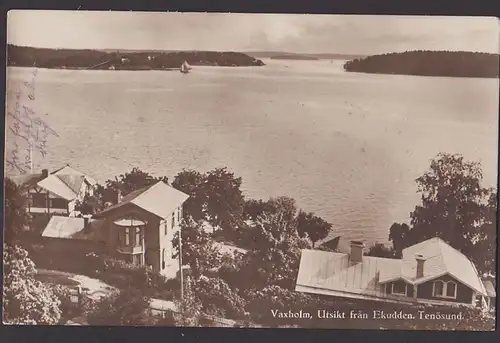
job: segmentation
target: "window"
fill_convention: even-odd
[[[33,207],[44,208],[47,206],[46,199],[47,201],[47,197],[46,194],[37,193],[33,193],[31,194]]]
[[[178,210],[177,214],[178,212],[178,222],[180,222],[182,217],[181,213],[181,209],[179,206]]]
[[[135,230],[135,246],[140,246],[142,245],[141,232],[141,227],[136,227]]]
[[[439,297],[443,296],[444,292],[444,282],[440,281],[435,281],[433,285],[433,296]]]
[[[172,228],[174,228],[175,224],[175,210],[172,214]]]
[[[54,199],[50,199],[50,206],[51,208],[62,209],[67,209],[68,207],[68,203],[65,199],[59,198],[52,198]]]
[[[166,249],[163,249],[162,252],[162,270],[165,269],[166,265],[165,260],[166,262]]]
[[[457,286],[453,281],[448,281],[446,285],[446,296],[452,298],[456,298]]]
[[[392,285],[392,292],[393,294],[402,295],[406,295],[406,284],[404,281],[398,280],[399,281],[395,281]]]
[[[125,228],[125,237],[124,242],[125,240],[125,246],[129,246],[130,244],[130,228],[126,227],[128,228]]]
[[[450,281],[444,282],[445,281],[438,280],[433,283],[433,296],[443,298],[451,298],[455,299],[457,295],[457,285],[454,281]]]
[[[167,235],[167,230],[168,224],[167,226],[167,221],[165,220],[163,224],[164,226],[164,234]]]

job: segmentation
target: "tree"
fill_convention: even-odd
[[[253,199],[249,199],[245,201],[243,211],[243,217],[246,221],[247,220],[255,221],[258,217],[260,215],[267,211],[270,211],[271,209],[272,204],[269,203],[269,201],[257,200]]]
[[[297,210],[293,199],[284,197],[270,199],[268,210],[257,216],[255,223],[255,232],[254,249],[245,255],[245,261],[241,269],[241,273],[252,287],[258,288],[267,285],[278,285],[282,287],[291,289],[294,284],[299,265],[301,253],[301,249],[309,248],[313,245],[308,238],[301,238],[298,233],[296,216]]]
[[[182,222],[180,230],[182,234],[181,240],[182,244],[182,260],[185,265],[189,265],[194,278],[197,279],[208,270],[218,266],[221,256],[219,249],[217,248],[213,239],[205,231],[201,222],[197,222],[190,220]],[[174,258],[178,258],[179,254],[179,232],[176,232],[172,241],[174,253]]]
[[[473,248],[473,259],[476,266],[485,274],[494,275],[496,268],[497,232],[497,224],[498,220],[497,215],[497,194],[493,189],[490,190],[487,204],[482,209],[482,216],[483,220],[480,226],[479,234]]]
[[[242,192],[240,188],[242,182],[241,178],[236,178],[233,173],[228,171],[227,168],[217,168],[204,174],[191,170],[184,170],[175,177],[173,183],[174,187],[190,195],[190,199],[187,200],[184,211],[186,219],[190,217],[195,221],[204,220],[208,221],[212,226],[214,230],[219,227],[226,231],[231,231],[238,227],[240,223],[243,210],[244,200]]]
[[[391,248],[386,247],[384,244],[380,243],[376,243],[370,247],[369,250],[366,255],[369,256],[373,256],[387,258],[396,258],[395,255],[395,251]]]
[[[91,325],[121,325],[125,326],[130,325],[149,325],[154,323],[150,309],[150,299],[144,296],[139,290],[133,288],[129,288],[103,298],[95,304],[95,308],[88,314],[88,323]]]
[[[435,237],[441,238],[473,260],[480,272],[492,271],[492,265],[495,237],[495,233],[493,228],[496,224],[496,193],[491,189],[482,187],[483,178],[480,162],[466,162],[461,155],[440,153],[431,162],[429,170],[416,180],[417,190],[421,195],[421,204],[416,206],[414,211],[410,213],[411,222],[409,228],[404,224],[393,224],[390,235],[396,255],[400,256],[402,249],[419,242]]]
[[[4,215],[5,220],[4,224],[5,234],[5,243],[12,243],[20,234],[28,228],[31,222],[31,217],[27,211],[28,203],[28,199],[22,191],[11,179],[5,177],[4,184],[5,188]]]
[[[168,184],[168,178],[165,176],[159,177],[155,177],[148,173],[143,171],[138,168],[133,168],[131,171],[114,178],[106,181],[104,186],[97,184],[92,195],[86,195],[82,201],[76,201],[75,209],[83,214],[94,214],[103,210],[108,206],[116,204],[118,201],[118,195],[120,192],[122,196],[126,196],[132,192],[155,184],[160,181],[162,181]]]
[[[193,290],[193,281],[191,276],[187,275],[184,281],[184,290],[183,299],[175,298],[174,301],[177,311],[174,315],[174,320],[177,325],[184,326],[197,326],[199,322],[202,312],[202,306],[198,298]]]
[[[227,282],[219,277],[202,277],[195,283],[193,283],[193,289],[202,306],[201,308],[202,312],[206,314],[224,318],[239,319],[246,318],[245,309],[246,301],[241,297],[229,286]]]
[[[172,183],[173,187],[189,195],[189,197],[185,203],[183,209],[183,215],[186,220],[191,219],[195,221],[205,220],[205,215],[204,211],[207,198],[204,187],[204,175],[194,170],[184,170],[176,175]]]
[[[209,220],[213,227],[219,227],[226,231],[234,230],[240,222],[243,211],[244,199],[243,194],[240,188],[243,180],[240,177],[236,178],[233,173],[224,168],[217,168],[206,173],[205,180],[207,199],[206,208]]]
[[[410,231],[410,227],[405,223],[402,224],[398,223],[393,223],[389,230],[389,241],[391,241],[393,245],[392,251],[395,257],[400,258],[402,255],[402,250],[406,247],[405,243],[408,239]],[[374,256],[379,256],[377,255],[371,255]]]
[[[62,313],[60,308],[61,302],[58,297],[54,292],[53,288],[39,281],[35,280],[36,269],[34,264],[28,256],[27,251],[17,246],[11,246],[4,244],[3,260],[4,272],[3,295],[4,323],[13,324],[44,325],[54,325],[59,323]]]
[[[416,207],[411,214],[412,233],[417,234],[418,239],[426,239],[437,236],[466,251],[471,247],[472,241],[479,233],[477,225],[480,219],[482,204],[488,190],[482,187],[482,171],[479,162],[466,162],[461,155],[439,154],[437,159],[432,160],[430,170],[416,180],[418,190],[421,194],[422,205]]]
[[[332,225],[321,218],[313,214],[315,213],[307,213],[301,210],[298,215],[298,232],[300,237],[309,237],[313,243],[313,246],[318,241],[323,239],[327,237],[332,227]]]

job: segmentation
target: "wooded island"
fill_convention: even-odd
[[[465,77],[490,78],[499,78],[499,55],[489,53],[458,51],[420,51],[409,51],[401,53],[392,53],[369,56],[364,58],[351,60],[344,64],[344,69],[349,72],[356,72],[386,74],[417,75],[422,76]]]
[[[48,68],[55,69],[80,69],[115,70],[151,70],[178,69],[185,60],[192,65],[217,66],[264,66],[262,61],[239,52],[193,51],[118,51],[55,49],[39,48],[8,45],[8,66]]]

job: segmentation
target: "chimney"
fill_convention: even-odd
[[[349,258],[351,262],[356,263],[362,262],[363,256],[363,250],[364,246],[363,242],[359,241],[351,241],[350,246],[350,254]]]
[[[424,265],[425,259],[423,255],[422,254],[418,254],[415,256],[417,263],[417,265],[416,278],[420,278],[423,277],[424,273]]]
[[[120,203],[122,200],[122,193],[120,189],[118,189],[117,194],[117,203]]]
[[[43,178],[47,178],[48,176],[48,169],[42,169],[42,176]]]

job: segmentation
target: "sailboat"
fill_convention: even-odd
[[[184,61],[181,66],[180,68],[180,72],[185,74],[189,73],[189,71],[193,68],[186,62],[188,61]]]

